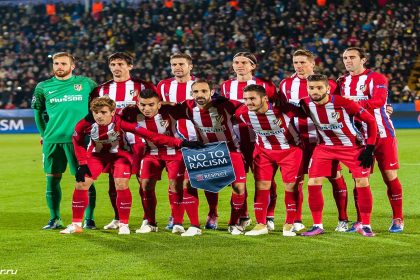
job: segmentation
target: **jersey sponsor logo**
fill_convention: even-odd
[[[204,133],[220,133],[225,131],[226,129],[224,125],[223,126],[215,127],[198,127],[199,130]]]
[[[330,130],[341,129],[345,126],[341,123],[337,123],[339,124],[320,124],[319,127],[321,130]]]
[[[130,105],[134,105],[137,103],[134,101],[116,101],[116,108],[121,109],[122,109]]]
[[[256,134],[262,136],[270,136],[280,134],[285,132],[285,129],[283,128],[278,129],[280,130],[267,130],[255,131]]]
[[[83,88],[82,84],[74,84],[74,89],[77,91],[81,91]]]
[[[332,118],[338,120],[340,117],[340,112],[332,112],[331,115]]]
[[[53,98],[49,99],[49,101],[51,104],[54,103],[71,102],[79,101],[83,101],[83,95],[64,95],[63,97],[59,98]]]
[[[280,127],[281,127],[282,123],[282,120],[280,119],[276,119],[272,121],[273,123],[274,124]]]

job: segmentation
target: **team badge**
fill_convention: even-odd
[[[74,89],[77,91],[81,91],[83,87],[82,88],[82,84],[74,84]]]
[[[129,93],[130,95],[134,97],[134,96],[138,96],[139,93],[138,90],[130,90]]]
[[[161,120],[160,123],[161,127],[167,128],[169,125],[169,121],[165,120]]]
[[[340,117],[340,113],[338,112],[332,112],[331,115],[332,118],[338,120]]]
[[[361,92],[365,91],[366,87],[365,85],[362,85],[359,87],[360,91],[363,91]]]
[[[274,121],[273,119],[273,124],[277,125],[277,126],[281,127],[282,123],[282,120],[280,119],[275,119]]]
[[[222,123],[224,119],[223,115],[219,115],[215,117],[216,121],[221,124]]]

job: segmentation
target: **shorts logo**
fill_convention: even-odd
[[[338,112],[332,112],[331,115],[332,118],[338,120],[340,117],[340,113]]]
[[[77,91],[81,91],[83,89],[82,84],[74,84],[74,89]]]
[[[394,166],[398,163],[396,162],[394,163],[390,163],[390,166]]]
[[[274,121],[273,119],[273,124],[277,125],[277,126],[281,127],[282,123],[282,120],[280,119],[275,119]]]

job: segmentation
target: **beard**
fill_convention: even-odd
[[[210,101],[204,98],[198,98],[194,100],[196,101],[195,102],[200,105],[203,106],[205,105]]]
[[[313,97],[314,96],[310,95],[310,99],[313,101],[317,102],[323,100],[327,95],[327,93],[324,93],[324,94]]]
[[[70,74],[71,73],[71,69],[67,70],[58,70],[54,71],[54,75],[58,77],[64,77]]]

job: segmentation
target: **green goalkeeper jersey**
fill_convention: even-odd
[[[72,142],[72,137],[74,128],[78,121],[85,117],[88,112],[89,95],[97,85],[93,80],[83,76],[73,76],[66,80],[60,80],[54,77],[45,81],[41,82],[36,86],[32,101],[32,108],[35,109],[35,117],[38,129],[45,143],[68,143]],[[48,116],[48,122],[45,122],[45,118],[40,117],[45,111]]]

